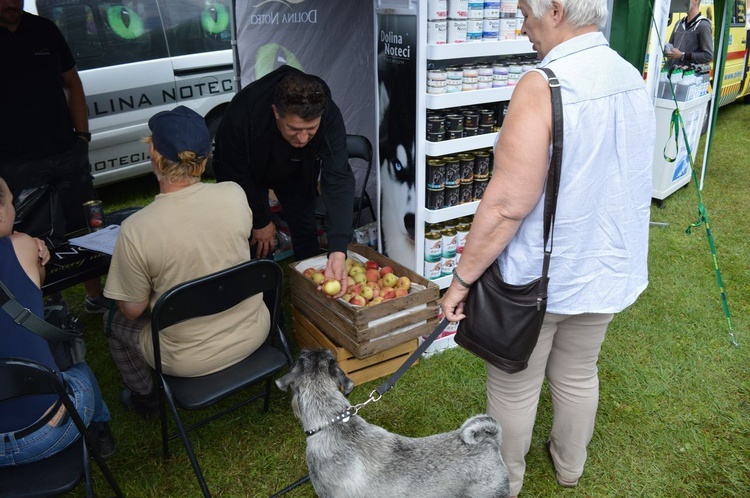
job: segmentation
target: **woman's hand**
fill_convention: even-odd
[[[41,266],[45,266],[49,261],[51,257],[50,253],[45,243],[41,239],[37,238],[32,238],[36,243],[38,251],[38,256],[39,262]]]

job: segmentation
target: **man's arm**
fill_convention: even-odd
[[[354,198],[355,179],[348,161],[348,155],[346,149],[346,131],[343,119],[339,110],[335,103],[331,102],[324,116],[326,120],[325,138],[330,150],[324,144],[321,149],[321,177],[322,197],[326,207],[326,230],[329,252],[345,252],[351,238]]]
[[[84,91],[82,83],[78,74],[77,67],[75,66],[67,71],[62,73],[63,84],[68,98],[68,105],[74,129],[78,132],[88,132],[89,128]]]
[[[127,319],[132,321],[136,319],[141,316],[148,306],[150,300],[146,299],[140,302],[116,301],[119,309],[122,313]]]

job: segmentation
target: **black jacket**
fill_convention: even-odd
[[[289,66],[283,66],[248,85],[235,95],[228,107],[216,134],[213,166],[217,181],[235,181],[245,190],[253,215],[253,228],[258,229],[267,226],[271,219],[267,190],[271,187],[267,181],[268,171],[277,166],[271,163],[271,143],[276,124],[272,108],[276,86],[282,78],[291,72],[298,70]],[[327,212],[326,229],[329,251],[345,251],[351,237],[354,190],[354,179],[346,151],[346,130],[340,110],[331,98],[330,88],[323,82],[328,99],[314,142],[305,147],[317,147],[317,150],[306,150],[306,156],[314,159],[304,161],[301,181],[307,183],[313,190],[320,172],[322,196]]]

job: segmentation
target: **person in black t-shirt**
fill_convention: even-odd
[[[0,65],[3,69],[3,75],[0,79],[0,106],[2,113],[0,120],[0,176],[4,177],[15,198],[22,190],[48,184],[60,195],[67,233],[87,227],[83,203],[96,198],[88,163],[88,144],[90,138],[84,91],[72,54],[61,32],[52,21],[23,11],[24,0],[0,0]],[[88,312],[101,313],[108,307],[108,301],[101,296],[101,284],[98,278],[85,283],[87,294],[85,307]]]

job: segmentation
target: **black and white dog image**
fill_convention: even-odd
[[[458,430],[421,438],[411,438],[391,433],[378,426],[370,424],[358,415],[345,396],[352,391],[354,384],[339,367],[332,353],[326,349],[303,350],[293,368],[276,382],[281,390],[291,389],[293,410],[308,437],[306,455],[310,479],[318,496],[325,498],[365,498],[426,497],[503,498],[509,496],[508,472],[500,453],[501,428],[493,418],[487,415],[478,415],[468,419]]]

